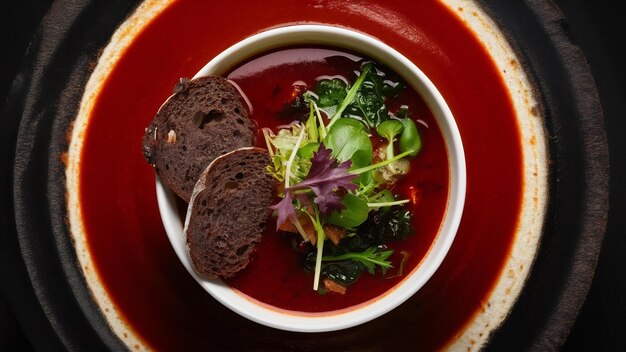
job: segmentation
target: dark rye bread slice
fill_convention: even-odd
[[[143,140],[143,152],[146,159],[155,169],[161,180],[188,203],[194,186],[200,175],[207,165],[220,155],[239,148],[254,146],[256,138],[256,124],[250,119],[247,105],[237,88],[226,79],[216,76],[205,76],[190,81],[184,79],[174,88],[174,94],[162,106],[146,130]]]
[[[184,231],[191,260],[197,273],[207,278],[229,278],[247,266],[250,260],[250,256],[261,237],[271,213],[270,209],[275,191],[273,178],[265,171],[270,161],[268,151],[260,148],[241,148],[221,156],[214,160],[203,173],[195,186],[187,212]]]

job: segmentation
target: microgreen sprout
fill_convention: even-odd
[[[388,120],[381,123],[377,126],[376,130],[378,134],[386,139],[388,143],[386,150],[386,159],[394,158],[394,145],[395,137],[401,133],[404,128],[402,122],[395,120]]]

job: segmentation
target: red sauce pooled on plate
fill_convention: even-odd
[[[483,45],[453,11],[437,1],[387,1],[365,0],[356,5],[352,2],[271,0],[265,1],[202,1],[180,0],[173,3],[138,34],[116,63],[98,95],[85,136],[80,168],[80,200],[86,235],[94,266],[85,269],[96,272],[118,312],[132,329],[154,350],[400,350],[437,350],[455,339],[468,321],[482,308],[507,259],[519,216],[522,182],[521,142],[514,109],[501,76]],[[145,128],[181,77],[191,77],[209,60],[238,41],[263,30],[297,23],[318,23],[350,28],[376,37],[400,52],[419,67],[435,84],[449,105],[459,127],[465,150],[467,167],[467,194],[463,217],[455,241],[440,268],[422,289],[401,306],[371,322],[352,329],[324,334],[301,334],[279,331],[251,322],[227,309],[204,291],[186,271],[176,256],[164,231],[157,206],[153,169],[145,161],[141,152],[141,141]]]
[[[415,268],[430,248],[441,224],[447,200],[449,179],[448,162],[445,145],[441,134],[432,114],[422,99],[408,84],[397,97],[388,98],[385,103],[392,112],[403,104],[408,106],[412,118],[417,121],[423,147],[417,156],[411,159],[410,172],[402,177],[392,190],[403,199],[415,198],[415,202],[407,205],[413,216],[413,235],[404,240],[387,244],[395,252],[390,258],[394,267],[387,272],[387,276],[392,276],[400,266],[402,250],[410,254],[404,270],[405,276],[384,279],[381,274],[374,275],[364,272],[355,284],[350,285],[345,295],[330,293],[322,295],[312,289],[313,273],[305,271],[290,243],[291,234],[275,233],[275,222],[271,221],[248,267],[226,282],[232,287],[252,298],[278,308],[302,312],[324,312],[342,309],[357,305],[380,296],[400,282]],[[228,78],[236,82],[250,101],[252,108],[252,117],[260,127],[268,127],[276,131],[277,126],[288,124],[300,116],[292,114],[283,114],[283,108],[291,102],[298,91],[313,90],[318,78],[339,75],[352,82],[357,78],[354,72],[359,70],[362,58],[356,55],[327,48],[289,48],[261,55],[239,66],[229,74]],[[257,146],[266,148],[263,136],[259,130]]]

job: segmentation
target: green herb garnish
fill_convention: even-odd
[[[356,281],[364,271],[374,274],[378,271],[383,273],[393,266],[389,258],[393,252],[384,245],[388,241],[401,240],[411,233],[411,214],[404,206],[409,200],[397,198],[390,189],[394,180],[372,175],[383,173],[401,175],[408,171],[408,158],[416,155],[421,148],[421,140],[415,123],[409,118],[408,108],[403,107],[393,115],[389,112],[385,102],[387,98],[398,94],[404,87],[404,83],[388,79],[385,72],[372,62],[366,62],[352,85],[339,78],[321,79],[313,91],[297,97],[309,106],[309,113],[304,119],[276,132],[263,128],[263,132],[272,160],[267,172],[284,184],[281,201],[273,207],[278,218],[277,226],[290,220],[307,241],[309,237],[297,218],[303,214],[315,232],[317,242],[306,255],[305,267],[314,272],[314,289],[318,291],[321,276],[343,285],[349,285]],[[371,137],[376,134],[387,141],[384,151],[374,151]],[[344,236],[339,241],[330,231],[338,227]],[[373,164],[375,152],[380,161]],[[329,237],[335,242],[325,240]]]

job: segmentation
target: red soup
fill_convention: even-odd
[[[422,148],[417,156],[411,160],[410,171],[392,186],[392,191],[403,199],[410,199],[409,203],[405,205],[412,214],[413,234],[404,240],[389,243],[388,247],[395,250],[390,259],[393,266],[384,276],[380,273],[374,275],[364,272],[354,284],[350,285],[345,295],[334,293],[321,294],[312,289],[313,273],[305,270],[292,244],[297,235],[275,231],[273,224],[268,227],[248,267],[226,282],[233,288],[253,299],[279,309],[300,312],[324,312],[349,308],[379,297],[401,282],[410,272],[416,268],[427,253],[436,236],[444,215],[448,192],[449,175],[447,154],[442,135],[432,114],[422,98],[408,85],[399,93],[385,101],[389,111],[397,110],[402,105],[407,105],[411,116],[417,124],[422,142]],[[267,127],[276,131],[278,126],[288,124],[299,117],[297,112],[286,109],[297,95],[308,89],[313,89],[320,78],[341,76],[353,83],[364,59],[357,55],[329,48],[298,48],[278,50],[256,57],[240,65],[229,73],[227,77],[238,85],[250,101],[253,119],[257,122],[260,128]],[[398,275],[401,266],[402,252],[410,254],[403,264],[403,275]],[[259,147],[267,147],[260,131],[256,141]],[[373,140],[374,149],[379,141]]]

